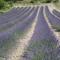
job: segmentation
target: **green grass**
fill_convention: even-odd
[[[2,14],[9,11],[13,6],[13,3],[5,2],[4,7],[0,8],[0,14]]]
[[[9,0],[8,1],[2,0],[4,1],[1,0],[0,6],[1,5],[2,6],[0,10],[0,12],[1,14],[7,11],[12,7],[14,6],[12,5],[18,5],[16,6],[20,5],[23,6],[27,5],[25,6],[30,5],[38,5],[46,3],[44,4],[48,3],[51,3],[52,2],[56,3],[55,5],[56,5],[58,4],[56,2],[58,1],[54,0],[55,1],[51,0],[27,0],[17,1],[13,0],[9,1]],[[4,7],[3,5],[4,3]],[[14,1],[15,1],[15,2],[14,3]]]

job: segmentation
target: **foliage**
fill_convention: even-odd
[[[49,3],[54,2],[55,3],[60,1],[58,0],[4,0],[0,0],[0,9],[5,8],[7,2],[10,8],[10,6],[11,6],[18,1],[22,1],[23,4],[23,2],[26,3],[26,1],[29,3],[33,3],[31,4],[35,3],[39,3],[37,2],[44,3]]]
[[[0,0],[0,9],[4,7],[5,3],[5,1],[4,0]]]

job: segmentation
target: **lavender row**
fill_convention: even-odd
[[[54,60],[55,56],[52,56],[53,53],[50,53],[56,48],[57,44],[57,41],[54,35],[53,34],[53,33],[50,29],[46,21],[45,20],[43,13],[43,7],[41,7],[38,15],[38,19],[36,20],[38,20],[36,25],[34,33],[29,43],[29,47],[28,45],[27,49],[22,57],[23,57],[23,60],[25,59],[26,60]],[[51,57],[52,57],[52,58],[51,59]]]
[[[15,13],[16,13],[17,10],[18,12],[18,8],[12,8],[11,10],[1,15],[0,16],[1,19],[4,18],[6,19],[7,18],[10,16],[11,16]],[[22,9],[23,9],[23,8],[22,7]]]
[[[12,25],[12,29],[11,27],[10,29],[6,31],[0,32],[0,36],[3,35],[5,35],[3,34],[10,31],[11,33],[14,32],[18,27],[19,25],[19,27],[24,26],[23,23],[24,22],[28,20],[29,19],[31,19],[31,17],[27,17],[26,20],[25,18],[23,22],[19,22],[13,26]],[[33,8],[32,7],[32,9],[33,9]],[[17,20],[18,20],[18,19],[17,18]],[[20,24],[21,24],[21,25],[20,26]],[[20,29],[21,29],[21,28],[20,27]],[[12,31],[13,32],[11,32],[11,31]]]
[[[60,17],[60,12],[54,9],[52,12],[54,12],[52,13],[58,17]]]
[[[30,21],[28,20],[32,21],[31,20],[33,21],[33,17],[36,15],[33,16],[33,15],[35,11],[34,12],[35,8],[33,6],[31,13],[32,15],[31,16],[29,15],[30,16],[26,15],[29,16],[23,19],[24,21],[16,23],[16,25],[14,25],[15,27],[14,26],[15,29],[13,30],[17,29],[17,25],[20,27],[19,23],[20,25],[21,23],[23,27],[23,23],[27,22],[27,20]],[[2,32],[0,32],[0,33],[4,33]],[[17,20],[18,20],[18,19],[17,18]],[[13,28],[13,27],[12,26],[12,28]],[[7,29],[7,31],[8,31],[8,30]],[[5,32],[5,31],[4,30],[4,32]]]
[[[20,7],[22,8],[14,8],[16,7],[13,8],[9,11],[1,15],[0,16],[1,17],[7,16],[12,14],[13,13],[14,13],[19,10],[23,10],[25,8]]]
[[[32,13],[31,11],[32,15],[28,17],[24,20],[27,20],[21,23],[19,23],[14,27],[8,31],[3,33],[0,33],[0,56],[3,56],[1,57],[6,56],[7,52],[9,47],[5,47],[8,46],[9,46],[9,44],[11,44],[10,40],[11,41],[12,41],[14,47],[16,35],[14,38],[13,33],[18,32],[19,35],[20,32],[24,32],[24,30],[26,30],[30,27],[32,23],[35,19],[37,13],[38,7],[34,9]],[[5,49],[3,49],[4,46]],[[8,43],[8,45],[6,44]],[[4,38],[3,39],[3,37],[4,37]],[[12,46],[11,45],[11,47],[12,47]]]
[[[52,37],[52,32],[50,31],[50,29],[46,21],[46,22],[43,14],[43,7],[40,8],[40,11],[38,16],[38,21],[34,32],[35,32],[33,36],[33,40],[37,39],[38,41],[40,38],[42,41],[43,39],[50,38]],[[36,34],[36,35],[35,35]],[[37,35],[38,35],[38,36]],[[35,38],[36,37],[36,38]],[[37,38],[38,37],[38,38]]]
[[[0,19],[0,24],[9,23],[7,22],[12,21],[16,19],[16,17],[20,16],[21,14],[26,13],[22,11],[27,10],[28,12],[28,9],[25,9],[21,11],[20,10],[18,11],[17,10],[13,13],[11,15],[15,13],[15,16],[14,14],[13,16],[9,18],[7,17],[6,19],[6,16],[1,18]],[[15,12],[20,12],[18,13]]]
[[[12,27],[18,23],[19,22],[21,22],[25,20],[31,13],[34,9],[34,7],[31,9],[29,9],[31,10],[26,13],[28,14],[25,14],[22,16],[15,19],[15,21],[10,22],[2,25],[0,28],[0,32],[4,30],[6,30]]]
[[[54,15],[53,16],[46,5],[45,9],[46,15],[50,23],[52,24],[53,28],[60,29],[60,19],[56,18]]]
[[[24,11],[25,8],[15,8],[14,10],[9,13],[9,11],[7,15],[6,13],[4,16],[1,17],[6,19],[9,18],[10,20],[11,17],[17,15],[23,11]]]

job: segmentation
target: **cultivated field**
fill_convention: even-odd
[[[0,16],[0,60],[60,60],[60,12],[56,9],[50,7],[52,6],[42,5],[44,6],[40,5],[42,6],[38,5],[39,6],[35,5],[37,6],[31,6],[25,7],[27,6],[21,7],[15,7],[13,8],[9,11],[1,15]]]

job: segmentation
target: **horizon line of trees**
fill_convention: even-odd
[[[11,5],[12,6],[13,3],[16,3],[17,1],[26,1],[26,0],[0,0],[0,9],[6,6],[5,5]],[[59,0],[30,0],[30,2],[29,3],[32,3],[32,4],[36,2],[37,3],[37,1],[42,3],[50,3],[53,2],[56,3],[56,2],[59,2]],[[27,0],[27,1],[29,1]],[[6,4],[7,3],[7,4]]]

